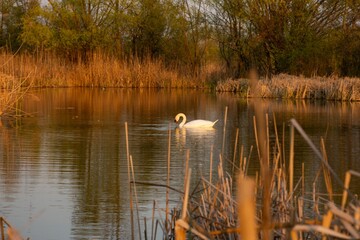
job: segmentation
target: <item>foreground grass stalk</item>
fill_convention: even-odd
[[[335,172],[330,166],[326,160],[324,160],[323,156],[320,151],[319,151],[311,140],[299,124],[295,119],[291,119],[290,121],[291,123],[297,130],[300,134],[317,156],[322,162],[324,165],[329,171],[340,186],[345,189],[344,184],[342,181]],[[353,194],[352,195],[353,197]]]
[[[235,168],[234,157],[232,167],[226,164],[226,159],[220,152],[217,159],[213,159],[213,146],[211,146],[209,177],[200,177],[198,184],[191,185],[190,150],[186,151],[184,178],[184,191],[179,191],[174,187],[170,187],[170,173],[171,131],[169,126],[168,144],[167,175],[166,184],[156,184],[135,181],[134,166],[129,150],[129,141],[127,123],[125,123],[125,131],[129,184],[129,189],[132,239],[134,239],[133,193],[135,197],[140,239],[141,238],[139,209],[137,197],[136,184],[142,184],[155,186],[166,187],[166,205],[165,214],[170,215],[163,218],[164,208],[157,208],[161,221],[155,219],[156,202],[153,203],[152,215],[151,240],[156,239],[158,225],[163,234],[163,239],[197,239],[290,239],[326,239],[330,238],[355,239],[360,239],[360,204],[358,199],[353,197],[349,188],[352,175],[360,178],[360,173],[350,170],[346,174],[341,205],[337,206],[331,198],[327,199],[323,197],[325,193],[320,193],[316,183],[321,177],[322,171],[324,178],[335,177],[325,154],[325,141],[321,141],[321,151],[318,150],[309,137],[297,122],[292,118],[289,138],[290,148],[289,167],[285,163],[283,153],[285,143],[284,139],[281,147],[278,133],[270,134],[268,121],[255,121],[260,118],[266,119],[262,109],[258,109],[254,118],[254,129],[258,134],[258,155],[261,169],[254,174],[254,178],[247,175],[252,149],[251,145],[248,158],[243,156],[243,148],[240,153],[239,168]],[[294,186],[294,173],[295,157],[294,146],[296,138],[295,129],[305,140],[322,162],[314,181],[312,193],[306,193],[305,188],[305,167],[302,162],[301,177]],[[179,208],[169,211],[169,190],[175,191],[180,197]],[[274,154],[270,154],[269,136],[276,136],[272,150]],[[217,162],[217,173],[213,172],[213,165]],[[145,240],[148,233],[145,217]]]
[[[226,106],[225,109],[224,120],[223,135],[223,139],[221,153],[223,156],[224,152],[225,142],[226,136],[226,132],[227,118],[228,106]]]
[[[291,196],[293,193],[294,169],[294,127],[292,124],[290,127],[290,148],[289,165],[289,190]]]
[[[330,202],[331,201],[333,201],[333,189],[332,184],[331,175],[328,169],[324,165],[323,167],[323,173],[326,187],[328,192]],[[325,147],[324,139],[322,137],[320,141],[321,147],[321,151],[323,156],[324,162],[325,160],[328,165],[328,160]]]
[[[255,182],[249,178],[239,177],[238,182],[237,198],[238,210],[238,223],[241,230],[238,234],[239,234],[241,239],[254,240],[258,239],[256,219],[255,192]]]
[[[134,223],[133,208],[132,189],[131,177],[130,158],[129,148],[128,131],[128,126],[126,121],[125,123],[125,135],[126,145],[127,163],[128,176],[129,188],[129,196],[130,212],[131,230],[131,239],[134,240]]]
[[[186,219],[188,203],[189,193],[190,189],[190,185],[191,169],[187,169],[189,170],[186,170],[185,187],[185,193],[183,202],[183,206],[182,210],[181,219],[177,220],[176,222],[175,229],[175,233],[176,239],[182,240],[183,239],[185,240],[186,238],[186,231],[188,228],[188,226],[185,221]]]
[[[351,178],[352,175],[358,177],[360,177],[360,173],[352,170],[350,170],[346,172],[345,177],[345,181],[344,186],[343,195],[341,203],[341,210],[344,211],[347,200]]]
[[[167,186],[170,186],[170,171],[171,153],[171,125],[169,122],[168,135],[168,148],[167,165]],[[166,188],[166,211],[165,228],[168,233],[169,231],[168,221],[169,211],[169,188]]]
[[[236,161],[237,148],[239,135],[239,128],[236,129],[236,134],[234,146],[234,150],[232,164],[232,176],[234,175],[234,171],[236,163],[235,161]]]
[[[186,202],[184,195],[182,215],[186,214],[186,218],[182,217],[176,221],[179,239],[196,237],[203,239],[209,238],[220,239],[290,239],[314,239],[329,238],[357,239],[360,235],[359,228],[360,213],[359,201],[355,198],[346,206],[350,183],[350,172],[348,172],[341,207],[337,207],[332,200],[323,198],[315,184],[324,168],[329,167],[328,175],[333,174],[328,162],[324,162],[324,166],[320,168],[315,178],[312,195],[306,192],[304,184],[305,175],[304,164],[302,163],[301,177],[294,186],[294,175],[295,155],[294,151],[295,137],[295,130],[301,132],[301,136],[309,143],[310,139],[298,124],[293,120],[291,121],[290,138],[290,149],[289,166],[285,164],[283,153],[284,146],[280,145],[279,137],[275,138],[273,158],[268,160],[270,148],[268,144],[270,134],[268,122],[255,120],[262,117],[261,108],[254,119],[254,132],[262,132],[258,138],[258,154],[260,161],[260,174],[256,173],[255,182],[247,176],[247,168],[249,164],[245,158],[240,160],[236,178],[237,178],[236,191],[233,187],[232,180],[233,175],[226,172],[226,170],[232,171],[233,166],[224,167],[224,160],[222,154],[219,154],[219,163],[217,169],[217,176],[211,176],[210,181],[206,178],[201,178],[202,184],[198,184],[193,191],[200,185],[204,189],[199,191],[199,196],[191,195]],[[187,171],[185,171],[186,186],[189,177]],[[360,176],[360,173],[351,171],[352,175]],[[314,145],[309,144],[310,147],[316,149]],[[189,153],[187,152],[187,163],[189,158]],[[237,192],[234,200],[233,192]],[[184,191],[189,191],[186,187]]]
[[[210,163],[209,176],[209,182],[212,183],[212,179],[213,163],[213,145],[211,145],[210,159]]]
[[[153,203],[152,214],[152,219],[151,232],[151,236],[150,240],[155,240],[154,234],[154,230],[155,216],[155,209],[156,203],[154,199]]]
[[[12,240],[22,240],[24,239],[21,235],[19,231],[18,231],[13,227],[11,226],[9,222],[5,220],[6,219],[1,216],[0,217],[0,228],[1,240],[7,240],[5,239]],[[6,239],[5,232],[5,226],[7,229],[6,233],[8,237]]]
[[[135,176],[132,157],[130,154],[130,164],[132,176],[132,182],[131,182],[133,185],[135,198],[136,210],[138,225],[138,230],[139,238],[140,240],[142,239],[141,235],[141,230],[140,219],[139,210],[137,193],[135,181]]]

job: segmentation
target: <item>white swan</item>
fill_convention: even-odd
[[[182,127],[189,128],[212,128],[218,120],[214,121],[214,122],[206,120],[194,120],[187,123],[186,122],[186,117],[184,113],[178,113],[175,118],[175,122],[178,123],[181,117],[182,119],[182,120],[179,124],[179,128],[184,128]]]

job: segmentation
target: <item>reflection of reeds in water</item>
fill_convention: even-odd
[[[317,149],[300,125],[293,118],[291,121],[290,156],[295,156],[294,145],[297,139],[294,133],[299,133],[302,137],[314,151],[316,158],[320,159],[322,166],[318,173],[323,173],[327,193],[320,193],[315,184],[310,194],[304,190],[304,183],[305,173],[302,169],[302,176],[298,181],[294,181],[293,157],[289,157],[289,163],[285,162],[284,143],[277,131],[275,115],[273,117],[275,136],[274,146],[270,149],[268,116],[263,121],[259,121],[263,112],[259,111],[254,119],[254,124],[258,137],[257,141],[258,156],[261,162],[259,172],[255,177],[248,176],[247,171],[250,157],[245,157],[240,150],[240,158],[238,162],[231,160],[236,173],[234,175],[226,173],[222,154],[218,155],[217,176],[213,176],[213,153],[210,154],[210,173],[209,178],[202,177],[196,186],[191,187],[190,182],[192,175],[189,166],[190,153],[188,150],[185,165],[184,191],[180,191],[173,187],[169,186],[170,168],[170,150],[171,132],[169,126],[168,167],[167,184],[159,184],[137,182],[129,149],[127,124],[125,124],[130,202],[132,239],[135,239],[135,217],[139,228],[141,219],[138,208],[136,184],[145,184],[167,188],[166,199],[166,206],[165,211],[154,201],[151,220],[144,218],[144,229],[137,228],[139,239],[154,239],[161,234],[166,239],[291,239],[325,239],[329,238],[360,239],[360,203],[354,194],[349,190],[351,177],[360,177],[360,173],[351,170],[346,173],[345,184],[340,180],[329,165],[326,154],[324,142],[321,140],[321,151]],[[177,208],[169,209],[169,190],[181,195],[182,201],[182,206]],[[333,201],[333,182],[339,183],[344,189],[340,206]],[[12,231],[8,232],[9,239],[17,239],[11,235]],[[150,221],[151,231],[146,227]],[[133,214],[134,200],[136,214]],[[160,220],[155,218],[156,214],[160,216]],[[324,195],[329,197],[325,200]]]
[[[237,167],[237,185],[234,186],[232,177],[224,172],[222,157],[218,166],[218,180],[211,182],[205,178],[201,179],[201,189],[198,194],[190,196],[185,194],[183,204],[183,213],[177,221],[175,226],[176,236],[182,239],[192,236],[196,236],[201,239],[290,239],[302,239],[327,237],[348,239],[360,237],[360,204],[356,198],[352,198],[350,202],[346,205],[351,175],[359,177],[359,173],[350,170],[347,174],[341,207],[337,206],[332,199],[332,178],[338,181],[337,177],[327,162],[324,146],[322,144],[322,154],[317,149],[315,153],[323,163],[323,173],[327,191],[328,199],[321,199],[326,207],[321,211],[319,206],[321,195],[315,187],[311,196],[305,195],[303,180],[305,176],[303,171],[301,179],[297,183],[293,184],[293,164],[289,164],[289,169],[286,167],[280,146],[280,142],[277,134],[272,158],[269,165],[261,164],[261,168],[268,167],[267,173],[260,174],[260,178],[253,178],[246,175],[245,167],[241,161]],[[293,127],[308,141],[309,139],[305,133],[295,120],[291,120]],[[295,131],[291,131],[291,139],[294,139]],[[266,139],[258,139],[266,146]],[[315,147],[310,139],[310,147]],[[293,148],[291,150],[290,155],[294,155]],[[316,209],[316,215],[312,209]],[[265,153],[270,156],[270,152]],[[191,192],[187,189],[186,193]]]
[[[165,239],[262,239],[281,239],[338,238],[350,239],[360,237],[360,203],[349,190],[351,176],[359,177],[360,173],[350,170],[346,175],[345,184],[340,180],[327,161],[324,140],[320,141],[321,151],[317,149],[300,125],[293,118],[290,122],[290,152],[289,163],[285,162],[284,139],[281,140],[277,131],[275,115],[273,119],[275,135],[274,147],[270,148],[269,131],[269,122],[267,114],[264,120],[260,119],[264,113],[260,108],[255,112],[254,123],[254,128],[260,164],[259,174],[251,178],[247,173],[250,157],[244,157],[242,149],[240,153],[240,158],[237,163],[234,157],[231,163],[237,174],[229,174],[225,172],[222,152],[219,156],[219,163],[217,167],[217,178],[213,176],[213,153],[210,154],[210,170],[209,179],[202,177],[192,191],[190,187],[191,171],[188,164],[190,155],[188,150],[185,165],[184,190],[175,192],[181,193],[182,200],[182,206],[169,211],[168,206],[168,190],[177,190],[169,185],[169,179],[166,185],[152,184],[153,186],[167,187],[166,201],[165,220],[155,220],[155,207],[159,208],[155,202],[151,222],[151,239],[155,239],[160,228]],[[322,162],[322,167],[318,173],[322,171],[327,193],[320,193],[315,184],[310,194],[305,191],[304,181],[305,177],[304,164],[302,166],[302,176],[298,181],[294,181],[294,148],[296,131],[297,131],[314,151],[315,155]],[[333,199],[333,180],[344,188],[341,206],[337,206]],[[169,130],[168,167],[168,179],[170,175],[170,151],[171,131]],[[149,240],[145,217],[144,221],[145,227],[144,238]],[[130,184],[151,184],[138,182],[133,178]],[[283,137],[286,132],[283,128]],[[347,201],[350,194],[351,200]],[[139,229],[139,235],[143,234]],[[326,200],[323,195],[328,196]],[[233,180],[234,175],[237,180]]]
[[[192,175],[189,166],[190,153],[188,150],[185,165],[184,191],[180,191],[173,187],[169,186],[170,168],[170,150],[171,133],[169,125],[168,171],[166,184],[153,184],[149,182],[145,183],[136,181],[132,160],[129,149],[127,123],[125,125],[128,166],[132,238],[135,239],[135,217],[138,225],[138,239],[154,239],[161,234],[166,239],[300,239],[325,239],[329,238],[356,239],[360,238],[360,203],[349,190],[351,177],[360,177],[360,173],[351,170],[347,172],[344,185],[338,178],[328,163],[324,144],[321,140],[321,152],[316,148],[299,124],[295,120],[291,120],[290,155],[295,155],[292,144],[296,143],[295,129],[314,151],[316,156],[322,163],[322,168],[318,171],[323,173],[328,199],[323,198],[324,193],[319,193],[315,186],[310,194],[304,192],[304,170],[299,181],[294,181],[293,164],[286,164],[283,148],[284,143],[277,132],[275,115],[273,117],[275,142],[270,151],[268,117],[263,121],[257,121],[261,116],[257,115],[254,119],[256,132],[262,130],[263,134],[258,134],[257,145],[258,150],[262,142],[263,148],[257,152],[261,162],[260,167],[268,170],[259,169],[260,174],[254,177],[248,176],[247,171],[250,157],[245,157],[240,150],[240,157],[238,161],[234,161],[235,157],[231,161],[236,174],[225,173],[223,154],[218,155],[217,176],[213,176],[213,154],[210,155],[210,170],[209,178],[202,177],[196,186],[191,187],[190,182]],[[144,218],[144,229],[139,228],[141,220],[137,198],[136,184],[145,184],[167,188],[165,210],[154,201],[151,219]],[[21,239],[20,235],[1,217],[0,225],[2,237],[6,235],[9,240]],[[332,182],[340,182],[343,186],[344,191],[342,195],[341,205],[337,205],[333,200]],[[169,209],[169,190],[181,195],[182,201],[182,206],[177,208]],[[156,215],[160,215],[160,219],[156,219]],[[148,223],[152,227],[148,230]]]
[[[210,154],[210,170],[209,179],[202,177],[197,185],[192,190],[190,185],[191,171],[188,164],[190,155],[188,150],[185,165],[184,191],[179,191],[169,185],[169,180],[166,185],[137,182],[133,179],[132,184],[146,184],[173,190],[182,195],[182,206],[169,211],[168,206],[169,197],[167,192],[166,199],[165,220],[155,220],[155,211],[156,206],[161,217],[161,208],[154,203],[151,225],[151,239],[155,239],[160,228],[165,239],[283,239],[336,238],[360,238],[360,203],[349,190],[351,176],[359,177],[360,173],[350,170],[346,175],[345,184],[339,179],[328,163],[323,139],[321,143],[321,152],[317,149],[305,132],[295,120],[291,120],[290,154],[289,163],[286,163],[284,153],[284,140],[281,141],[276,126],[276,119],[273,115],[275,141],[272,149],[270,151],[269,136],[269,121],[267,115],[264,121],[257,121],[263,112],[260,108],[254,119],[254,129],[258,137],[257,141],[258,155],[261,162],[259,172],[254,178],[247,175],[247,170],[250,158],[243,155],[243,150],[240,151],[240,158],[238,162],[233,159],[231,163],[235,169],[236,182],[232,175],[225,172],[223,155],[219,154],[219,163],[217,167],[217,178],[213,176],[213,153]],[[327,193],[320,193],[315,184],[310,194],[305,191],[304,181],[305,175],[303,163],[301,179],[294,182],[294,159],[295,129],[314,151],[316,157],[320,159]],[[341,206],[337,206],[333,200],[333,180],[341,185],[344,189]],[[168,152],[168,179],[170,175],[170,146]],[[149,239],[145,218],[144,238]],[[171,139],[169,129],[169,144]],[[351,200],[347,201],[350,193]],[[328,196],[326,200],[323,195]],[[139,235],[143,234],[139,230]]]

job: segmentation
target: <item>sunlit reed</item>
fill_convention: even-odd
[[[9,84],[15,79],[22,82],[21,87],[100,87],[147,88],[216,88],[216,92],[233,92],[243,97],[250,98],[258,97],[265,98],[298,99],[323,99],[341,101],[360,101],[360,83],[359,78],[339,77],[322,77],[316,76],[309,78],[284,74],[275,75],[270,79],[260,79],[256,85],[256,91],[250,91],[250,84],[248,79],[228,79],[222,65],[204,65],[200,74],[195,76],[191,71],[175,66],[168,66],[162,60],[149,58],[121,60],[96,51],[88,61],[81,63],[69,62],[50,53],[44,53],[39,57],[24,53],[14,55],[6,53],[0,53],[0,88],[9,88]]]
[[[42,87],[111,87],[134,88],[209,88],[211,84],[207,79],[211,77],[214,71],[221,71],[221,69],[212,67],[204,67],[202,72],[199,76],[195,76],[189,71],[185,71],[175,66],[167,66],[163,61],[149,58],[140,59],[136,58],[127,60],[120,60],[114,57],[108,56],[100,52],[95,52],[88,61],[79,63],[67,61],[49,53],[44,53],[42,57],[36,57],[25,53],[13,55],[4,53],[0,54],[0,60],[3,64],[0,67],[0,88],[5,88],[9,83],[9,78],[24,79],[23,86]]]
[[[332,194],[332,183],[330,179],[334,177],[334,173],[327,162],[323,142],[320,142],[322,154],[316,149],[315,156],[320,158],[322,166],[323,178],[327,187],[329,199],[322,198],[323,194],[314,187],[312,193],[306,193],[304,183],[305,174],[303,163],[301,178],[294,182],[293,163],[287,165],[283,163],[284,159],[282,146],[280,144],[279,134],[275,133],[276,138],[274,145],[275,152],[272,159],[268,160],[268,166],[265,161],[260,167],[268,167],[269,174],[260,174],[260,180],[255,176],[255,181],[249,179],[246,172],[246,158],[240,161],[236,176],[238,179],[236,189],[233,188],[232,175],[224,173],[222,154],[219,157],[217,179],[212,179],[211,182],[204,178],[201,179],[203,188],[200,195],[191,197],[182,204],[183,217],[187,212],[187,217],[178,220],[177,236],[181,239],[185,237],[196,236],[201,239],[237,239],[235,235],[239,235],[241,239],[289,239],[306,239],[312,237],[326,239],[323,237],[356,238],[360,237],[360,210],[358,200],[352,195],[351,202],[345,207],[349,190],[350,172],[347,173],[342,202],[342,207],[338,207],[333,201]],[[316,148],[296,120],[292,119],[290,131],[290,145],[295,145],[298,134],[307,141],[311,148]],[[258,139],[258,144],[262,143],[266,146],[269,138],[264,134]],[[270,156],[270,148],[265,146],[266,152],[259,151],[258,156]],[[293,161],[295,153],[291,147],[289,161]],[[360,176],[357,172],[351,170],[351,175]],[[312,212],[307,209],[316,209],[317,215]],[[269,191],[268,195],[264,197],[264,191]],[[254,117],[254,129],[256,129],[256,122]],[[266,133],[269,129],[261,129]],[[262,126],[269,128],[268,124]],[[265,182],[270,182],[266,187]],[[189,177],[187,172],[185,179]],[[326,206],[320,208],[320,204]]]
[[[219,81],[216,87],[216,91],[221,92],[233,92],[242,97],[251,98],[270,98],[293,99],[321,99],[341,101],[360,101],[360,78],[338,77],[319,77],[307,78],[300,76],[295,76],[284,74],[279,75],[274,75],[270,82],[268,79],[261,79],[256,84],[256,91],[250,91],[251,85],[247,79],[230,79]]]
[[[350,191],[351,176],[359,177],[360,173],[350,170],[346,173],[345,184],[340,181],[326,159],[324,143],[321,139],[321,151],[319,151],[306,133],[294,118],[290,122],[291,127],[290,144],[295,144],[300,137],[305,140],[314,151],[315,161],[319,160],[323,164],[315,181],[320,178],[321,172],[326,185],[328,199],[323,198],[324,193],[320,193],[315,184],[311,193],[306,192],[304,184],[305,173],[303,163],[301,178],[291,184],[289,178],[293,178],[292,165],[282,162],[285,158],[278,133],[272,134],[275,138],[272,154],[260,151],[258,161],[263,156],[272,156],[261,164],[262,168],[267,168],[268,174],[261,173],[254,176],[247,176],[247,170],[251,155],[245,158],[242,149],[239,154],[241,158],[238,165],[234,166],[236,174],[232,175],[226,172],[224,165],[224,158],[221,153],[214,161],[211,153],[210,178],[201,177],[201,183],[194,187],[190,184],[192,176],[189,166],[190,151],[186,151],[184,186],[184,191],[178,191],[179,186],[170,187],[168,180],[166,185],[147,183],[149,185],[166,188],[179,196],[179,205],[171,211],[153,203],[151,227],[151,239],[156,239],[156,236],[161,235],[166,239],[170,239],[174,236],[178,239],[196,238],[201,239],[239,239],[274,239],[286,239],[333,238],[356,239],[360,237],[360,202]],[[132,208],[132,201],[136,201],[136,211],[139,211],[135,184],[145,184],[135,181],[135,174],[129,149],[127,124],[125,122],[125,130],[129,177],[130,195],[130,208]],[[342,185],[344,190],[342,197],[341,205],[337,205],[332,198],[332,178]],[[270,133],[268,124],[264,121],[262,127],[254,125],[254,128],[265,132],[259,137],[258,144],[262,143],[267,146],[268,137],[266,133]],[[138,233],[146,239],[148,233],[147,222],[145,217],[143,229]],[[212,176],[212,162],[217,160],[217,174]],[[17,239],[12,231],[8,231],[7,235],[10,240]],[[157,210],[159,214],[160,220],[154,218]],[[139,226],[140,212],[136,212]],[[265,151],[270,151],[270,147],[264,147]],[[291,154],[297,155],[293,149]],[[164,219],[163,212],[168,215]],[[168,164],[170,167],[170,160],[168,156]],[[171,139],[169,129],[169,140]],[[269,194],[264,193],[265,189]]]

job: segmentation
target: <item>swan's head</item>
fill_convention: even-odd
[[[175,122],[179,122],[180,118],[186,119],[186,118],[185,114],[181,113],[178,113],[175,118],[174,121]]]
[[[180,113],[178,114],[177,114],[174,120],[174,122],[178,123],[180,128],[184,125],[186,121],[186,117],[185,114],[181,113]],[[181,117],[182,119],[183,120],[179,123]]]
[[[180,117],[179,113],[178,116],[177,114],[174,120],[174,122],[177,122],[175,123],[179,122],[180,118]]]

